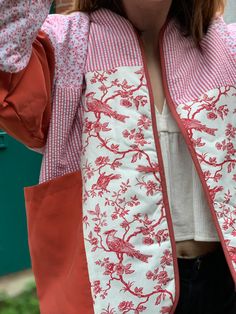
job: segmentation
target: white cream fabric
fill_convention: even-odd
[[[203,190],[202,186],[191,157],[184,139],[178,127],[169,110],[168,106],[165,102],[161,115],[156,108],[156,113],[157,125],[162,153],[166,179],[167,189],[174,229],[175,237],[176,241],[190,240],[193,239],[197,241],[217,241],[219,240],[207,202]]]

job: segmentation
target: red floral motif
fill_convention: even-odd
[[[228,139],[228,142],[227,140],[223,140],[220,144],[218,141],[215,145],[217,149],[217,150],[221,151],[220,150],[225,152],[226,156],[224,157],[228,160],[230,160],[232,155],[232,157],[235,156],[236,152],[236,150],[233,143]],[[233,162],[232,164],[234,164]]]
[[[86,162],[86,163],[83,169],[84,169],[85,177],[85,181],[87,181],[87,179],[91,179],[94,175],[94,173],[95,169],[92,167],[91,163]]]
[[[148,271],[146,275],[147,279],[150,280],[157,281],[158,285],[156,287],[158,290],[162,287],[160,286],[166,285],[170,280],[166,271],[160,271],[158,267],[157,269],[154,270],[154,272]]]
[[[158,283],[161,285],[167,285],[167,284],[170,280],[166,271],[163,271],[159,272],[159,273],[157,277]]]
[[[151,125],[151,121],[146,115],[142,115],[139,119],[137,125],[141,128],[146,129],[144,130],[148,130]]]
[[[192,139],[192,143],[194,147],[201,147],[205,146],[205,143],[202,142],[202,138],[197,138],[196,141],[193,137]]]
[[[166,265],[169,266],[173,263],[173,258],[172,254],[170,250],[166,250],[165,249],[164,254],[161,259],[161,265],[164,266]]]
[[[126,129],[127,130],[124,130],[122,134],[123,134],[124,138],[128,138],[130,140],[134,139],[134,142],[137,146],[138,148],[138,145],[143,146],[148,143],[145,139],[144,136],[144,135],[141,128],[139,128],[138,131],[136,129],[132,129],[130,132]]]
[[[228,123],[226,128],[225,135],[230,139],[235,139],[236,133],[236,127],[232,127],[234,126],[230,123]]]
[[[138,111],[139,107],[140,106],[144,107],[147,103],[147,98],[144,96],[136,96],[134,99],[134,103]]]
[[[153,195],[157,192],[160,191],[160,187],[159,184],[158,184],[151,180],[147,180],[149,181],[145,182],[145,177],[142,177],[142,180],[137,180],[138,182],[139,183],[135,184],[141,188],[145,188],[146,190],[146,194],[147,196],[152,195]]]
[[[210,119],[214,120],[217,119],[217,115],[213,112],[209,112],[207,115],[207,118]]]
[[[111,130],[112,129],[108,128],[109,124],[107,121],[107,123],[103,123],[95,122],[94,123],[90,121],[87,120],[89,119],[85,119],[85,128],[84,132],[87,133],[91,132],[92,131],[96,132],[94,133],[101,132],[107,132]]]
[[[166,229],[162,229],[158,231],[155,235],[156,240],[158,244],[160,244],[168,239],[169,235],[169,231]]]
[[[153,239],[149,237],[145,237],[144,239],[143,237],[143,244],[147,245],[151,245],[155,242],[154,241]]]
[[[110,263],[108,264],[107,264],[105,268],[106,270],[106,272],[104,274],[108,275],[114,272],[115,266],[115,264],[114,263]]]
[[[93,292],[95,295],[95,296],[99,294],[102,290],[102,289],[100,285],[100,281],[94,281],[92,285],[93,291]]]
[[[128,108],[131,107],[132,107],[132,103],[127,99],[121,99],[120,105]]]
[[[96,167],[97,166],[99,166],[108,164],[110,160],[109,157],[105,156],[106,157],[100,156],[95,160]]]
[[[130,302],[124,301],[120,303],[119,306],[119,310],[123,312],[128,310],[132,309],[133,305],[134,306],[133,302]]]

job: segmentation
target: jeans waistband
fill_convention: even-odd
[[[225,258],[224,253],[221,247],[218,248],[218,249],[210,253],[193,258],[188,259],[182,258],[178,258],[178,264],[180,273],[184,274],[187,276],[194,276],[194,274],[202,274],[210,272],[215,272],[215,271],[219,266],[220,265],[225,265],[227,268],[227,264]]]

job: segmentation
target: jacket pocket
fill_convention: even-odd
[[[80,172],[75,172],[32,187],[27,187],[24,189],[25,195],[29,245],[33,271],[36,279],[37,293],[39,298],[41,314],[76,314],[81,313],[88,314],[92,314],[93,310],[84,244],[82,217],[82,181]]]

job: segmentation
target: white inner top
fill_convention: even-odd
[[[165,101],[163,108],[163,112],[160,114],[156,108],[157,129],[158,128],[160,144],[161,145],[168,195],[174,229],[175,241],[191,240],[193,239],[197,241],[219,241],[219,239],[210,211],[201,183],[193,162],[182,134],[178,126],[173,118]]]

